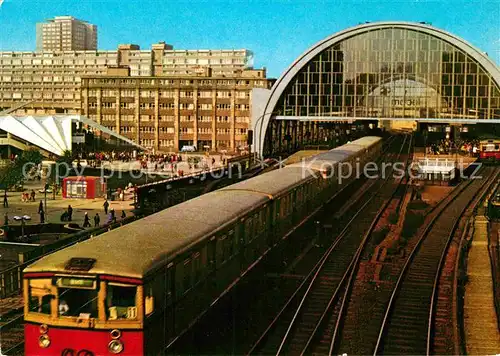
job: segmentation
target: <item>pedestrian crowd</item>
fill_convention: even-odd
[[[478,154],[479,146],[479,140],[465,140],[461,139],[453,141],[448,139],[443,139],[443,140],[436,142],[432,144],[427,147],[427,153],[436,155],[458,153],[462,155],[476,156]]]

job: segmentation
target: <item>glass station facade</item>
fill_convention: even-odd
[[[297,73],[281,95],[275,110],[285,116],[312,116],[358,118],[416,118],[459,119],[500,119],[500,90],[490,74],[474,59],[460,49],[441,39],[416,30],[395,27],[389,28],[373,29],[336,43],[317,55]]]

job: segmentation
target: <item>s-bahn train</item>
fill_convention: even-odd
[[[500,161],[500,140],[488,139],[490,140],[484,140],[480,141],[479,152],[479,156],[481,159],[492,160]]]
[[[163,354],[177,337],[189,328],[236,279],[255,265],[258,260],[280,241],[285,234],[329,199],[340,188],[335,170],[344,162],[363,164],[380,156],[383,141],[378,137],[366,137],[313,157],[303,166],[299,163],[252,178],[190,200],[47,256],[27,267],[23,272],[25,335],[25,355],[57,355],[70,356]]]

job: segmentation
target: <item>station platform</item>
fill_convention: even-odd
[[[475,157],[456,155],[425,155],[422,153],[416,153],[413,158],[413,164],[412,168],[416,171],[418,176],[417,180],[422,181],[429,182],[433,184],[443,185],[457,178],[457,173],[459,175],[467,170],[472,164],[476,162],[477,158]]]
[[[488,219],[484,216],[477,216],[474,223],[474,232],[468,258],[468,272],[467,270],[468,282],[466,285],[464,303],[464,317],[466,352],[470,355],[494,355],[500,353],[500,334],[498,330],[497,316],[494,301],[494,294],[490,258],[488,250]]]

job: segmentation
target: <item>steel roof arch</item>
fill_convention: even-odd
[[[396,28],[417,31],[434,37],[444,41],[461,50],[471,57],[482,66],[486,73],[490,74],[498,87],[500,87],[500,68],[484,53],[479,49],[461,38],[448,32],[423,23],[408,22],[400,21],[389,21],[385,22],[380,22],[366,23],[343,30],[319,41],[310,47],[295,60],[283,73],[278,79],[271,89],[267,102],[264,107],[262,118],[258,133],[258,152],[262,155],[264,144],[266,131],[271,117],[277,114],[274,110],[279,99],[295,76],[303,68],[318,54],[337,43],[347,39],[367,32],[389,28]],[[263,131],[265,136],[261,136]]]

